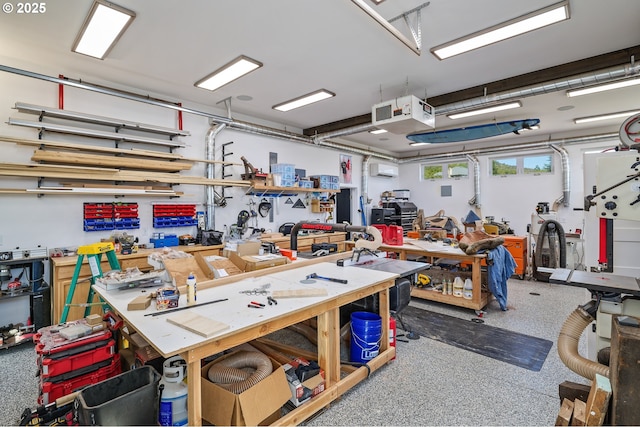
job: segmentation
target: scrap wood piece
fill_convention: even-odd
[[[574,408],[574,404],[571,400],[564,398],[559,413],[556,419],[555,426],[568,426],[570,423]]]
[[[571,423],[572,426],[584,426],[586,419],[586,403],[578,399],[574,400],[574,409],[572,418]]]
[[[586,414],[585,425],[592,426],[598,426],[603,425],[604,420],[607,410],[612,392],[610,380],[604,376],[596,373],[595,379],[592,382],[591,390],[586,403]]]
[[[212,319],[189,311],[184,311],[180,313],[172,315],[166,318],[168,322],[181,327],[204,337],[209,337],[217,333],[230,328],[230,325]]]
[[[276,290],[272,291],[272,297],[276,299],[281,298],[288,298],[307,297],[326,296],[329,294],[325,288],[305,288],[302,289]]]

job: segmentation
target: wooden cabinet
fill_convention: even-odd
[[[51,258],[53,320],[54,324],[59,323],[76,266],[77,256],[71,257],[55,257]],[[72,304],[83,304],[87,302],[90,283],[90,270],[87,257],[84,258],[73,297]],[[142,271],[149,271],[154,269],[147,261],[148,255],[155,250],[149,249],[144,249],[133,254],[117,256],[121,269],[137,267]],[[204,256],[213,255],[220,255],[223,245],[205,246],[195,245],[197,246],[181,246],[174,249],[190,253],[199,253]],[[85,307],[74,305],[69,308],[68,321],[83,318]],[[103,272],[109,271],[110,267],[106,256],[102,256],[101,268]],[[102,309],[98,306],[92,310],[96,313],[100,313]]]

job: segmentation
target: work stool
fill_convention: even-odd
[[[89,315],[93,305],[98,304],[102,304],[105,309],[109,309],[103,302],[97,303],[93,303],[94,293],[93,285],[95,284],[95,279],[103,276],[101,265],[102,259],[102,255],[106,254],[111,270],[121,270],[120,265],[116,255],[114,246],[112,242],[102,242],[78,247],[78,256],[74,272],[61,317],[61,323],[66,323],[69,311],[69,307],[73,305],[73,299],[85,256],[87,259],[91,274],[89,278],[90,284],[88,295],[86,303],[77,304],[85,307],[84,317]]]

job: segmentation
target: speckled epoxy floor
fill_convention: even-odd
[[[583,289],[538,282],[510,279],[508,289],[508,311],[502,312],[495,300],[486,308],[482,319],[490,325],[550,340],[554,343],[540,372],[534,372],[426,338],[397,343],[397,359],[348,392],[328,409],[306,423],[311,426],[337,425],[554,425],[559,408],[558,385],[565,380],[587,384],[587,380],[570,371],[561,361],[557,353],[556,341],[563,322],[574,308],[588,300],[588,294]],[[413,299],[410,305],[466,319],[477,317],[474,311],[421,300]],[[586,355],[586,344],[581,342],[580,349],[581,355]]]
[[[557,355],[556,340],[562,324],[571,311],[588,300],[588,294],[582,289],[539,282],[510,279],[508,289],[508,303],[510,310],[503,312],[494,301],[485,310],[484,321],[490,325],[550,340],[554,343],[541,370],[534,372],[426,338],[398,343],[396,360],[372,374],[370,378],[350,390],[327,409],[305,423],[310,426],[351,425],[553,425],[559,408],[558,385],[565,380],[587,384],[586,380],[566,368]],[[28,343],[0,352],[0,397],[3,407],[0,413],[0,425],[17,425],[23,410],[28,407],[34,408],[38,392],[37,369],[33,345]],[[476,316],[474,311],[421,300],[413,299],[410,305],[470,320]],[[580,353],[585,356],[587,350],[582,337]],[[295,335],[292,340],[299,343],[303,339]]]

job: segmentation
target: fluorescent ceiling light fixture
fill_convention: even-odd
[[[491,27],[444,44],[433,48],[430,51],[438,58],[442,60],[459,54],[473,50],[547,26],[570,18],[569,5],[569,0],[564,1]]]
[[[431,143],[423,142],[413,142],[408,145],[412,146],[416,146],[431,145]]]
[[[377,129],[369,131],[369,133],[376,135],[379,134],[387,133],[387,130],[383,129]]]
[[[619,118],[626,118],[636,114],[640,113],[640,110],[631,110],[629,111],[619,112],[594,116],[579,118],[574,119],[574,123],[577,124],[587,123],[595,121],[605,120]]]
[[[213,91],[253,71],[258,68],[262,67],[262,63],[241,54],[240,56],[195,83],[194,85],[201,88]]]
[[[599,92],[627,87],[640,84],[640,78],[634,78],[636,79],[623,80],[605,84],[588,87],[580,89],[569,90],[565,93],[569,97],[573,97],[595,93]]]
[[[324,89],[321,89],[302,96],[279,104],[273,106],[272,108],[284,112],[326,99],[336,96],[334,95],[336,94]]]
[[[71,50],[74,52],[97,58],[102,59],[108,54],[136,16],[134,12],[103,0],[95,0],[75,40]]]
[[[520,101],[513,102],[504,104],[496,105],[489,107],[472,110],[460,113],[455,113],[447,115],[450,119],[458,119],[483,114],[495,112],[510,109],[522,107],[522,105]]]

